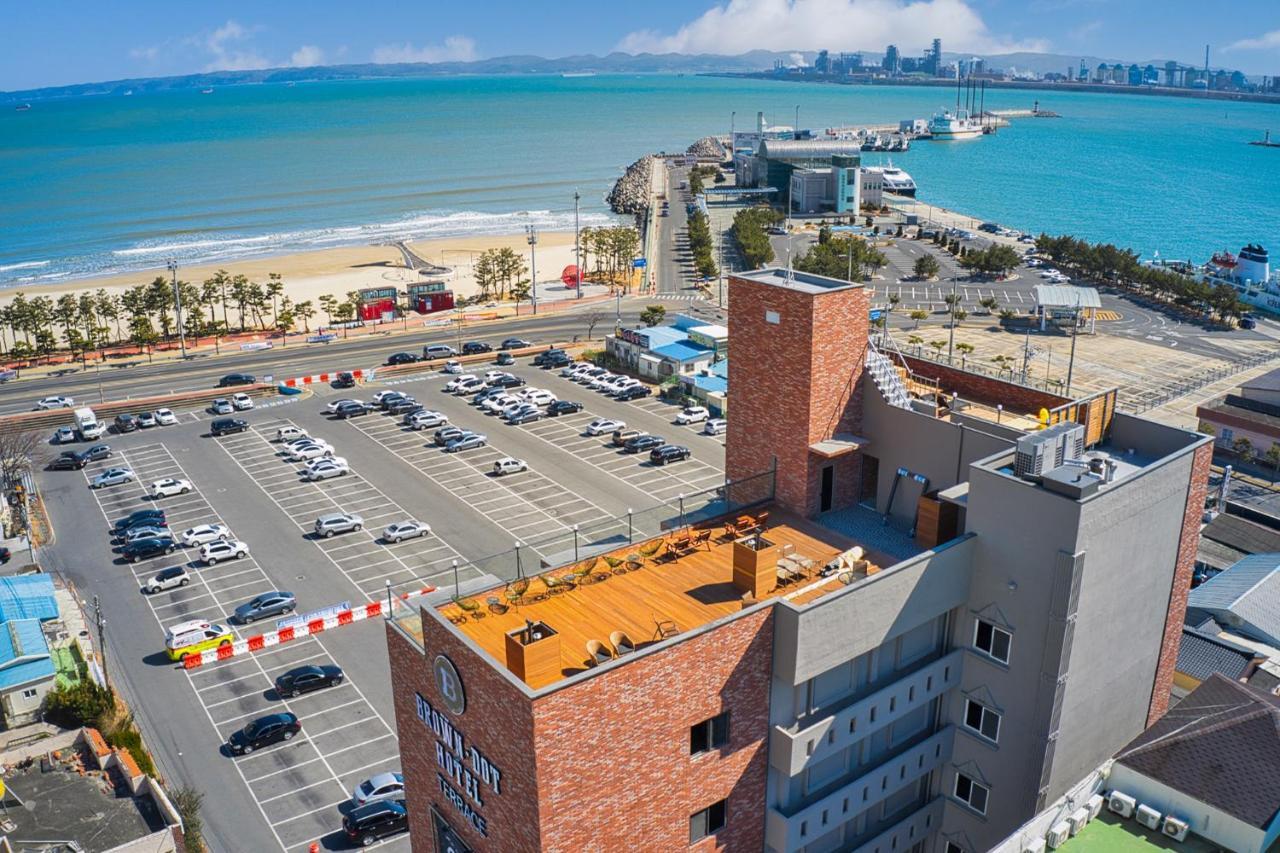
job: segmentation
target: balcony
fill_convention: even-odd
[[[853,849],[853,853],[903,853],[938,829],[941,824],[944,798],[938,797],[873,838]]]

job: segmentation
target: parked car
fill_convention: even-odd
[[[528,468],[527,461],[509,456],[494,461],[493,470],[494,475],[499,476],[526,471]]]
[[[247,544],[238,540],[224,539],[210,542],[202,546],[199,553],[199,560],[208,565],[214,565],[221,561],[232,559],[242,559],[249,554],[249,548]]]
[[[702,432],[707,435],[719,435],[724,434],[727,430],[727,420],[723,418],[709,418],[704,424]]]
[[[1239,321],[1239,327],[1244,330],[1252,330],[1257,328],[1257,319],[1249,315],[1243,315]]]
[[[456,376],[444,385],[444,390],[450,393],[456,392],[461,384],[465,382],[475,381],[483,383],[483,380],[478,377],[471,374],[462,374]]]
[[[166,590],[186,586],[190,581],[190,575],[185,566],[180,565],[164,569],[154,575],[143,584],[142,589],[143,593],[154,594]]]
[[[489,414],[500,414],[510,407],[521,402],[518,398],[511,394],[502,392],[486,399],[481,406],[482,410]]]
[[[188,480],[179,478],[163,478],[152,483],[147,491],[155,498],[167,497],[186,494],[192,490],[193,486]]]
[[[563,367],[560,372],[561,377],[570,378],[580,371],[590,369],[592,366],[590,362],[581,361],[572,363]]]
[[[222,539],[230,538],[230,530],[226,525],[219,523],[210,523],[195,526],[183,532],[180,537],[184,547],[198,547]]]
[[[691,451],[687,447],[675,445],[664,445],[650,451],[650,462],[656,465],[664,465],[669,463],[688,459],[691,455]]]
[[[281,442],[288,442],[308,437],[308,434],[300,428],[295,426],[286,426],[278,429],[276,435],[276,441]]]
[[[302,461],[309,461],[333,455],[333,448],[325,442],[314,442],[291,449],[288,454],[288,459],[295,462]]]
[[[90,482],[90,487],[97,489],[132,482],[137,478],[132,469],[121,467],[112,467],[98,474]]]
[[[343,670],[335,665],[303,665],[287,671],[275,679],[275,691],[280,698],[293,697],[327,687],[340,685],[345,677]]]
[[[615,400],[626,401],[647,397],[652,394],[652,389],[642,383],[639,383],[625,388],[614,395]]]
[[[552,369],[561,368],[572,363],[572,357],[562,352],[557,354],[549,356],[539,365],[542,369]]]
[[[565,414],[571,414],[582,410],[582,404],[577,402],[564,400],[556,400],[547,407],[546,414],[549,417],[556,417]]]
[[[96,444],[81,452],[80,456],[90,461],[98,461],[112,457],[112,450],[110,446],[106,444]]]
[[[312,445],[317,445],[331,449],[331,445],[325,439],[314,437],[304,435],[304,436],[288,442],[284,445],[283,454],[287,456],[295,450]]]
[[[394,366],[415,363],[420,360],[419,356],[413,353],[407,352],[397,352],[389,356],[384,363],[388,366]]]
[[[568,354],[564,349],[558,348],[552,348],[535,355],[532,360],[532,364],[536,366],[547,366],[547,362],[562,357],[568,359]]]
[[[500,345],[500,349],[506,351],[525,348],[533,346],[532,342],[524,339],[512,337],[504,339]]]
[[[472,341],[463,344],[462,351],[463,355],[480,354],[491,352],[493,348],[490,344],[482,342]]]
[[[217,387],[222,388],[256,384],[256,376],[248,374],[240,373],[233,373],[223,376],[218,382]]]
[[[151,538],[162,537],[171,535],[166,525],[140,525],[125,531],[122,537],[123,544],[127,544],[145,539]]]
[[[710,416],[709,410],[703,406],[689,406],[682,410],[675,418],[675,423],[684,425],[702,422],[708,419]]]
[[[454,375],[460,375],[465,371],[460,361],[454,360],[450,360],[445,362],[442,368],[443,373]]]
[[[666,443],[664,438],[660,436],[650,435],[639,435],[626,440],[622,445],[624,452],[631,454],[635,454],[652,450],[657,447],[661,447]]]
[[[398,391],[381,391],[374,395],[373,402],[378,408],[384,410],[389,406],[397,401],[408,398],[408,396],[402,392]]]
[[[363,416],[368,414],[370,410],[366,404],[358,401],[348,401],[337,407],[334,413],[338,419],[348,419],[354,417]]]
[[[308,466],[305,472],[305,478],[310,481],[320,481],[326,479],[344,476],[350,473],[350,467],[346,460],[340,457],[319,459]]]
[[[35,405],[35,410],[50,410],[62,408],[69,408],[74,406],[74,398],[67,396],[49,396],[39,400]]]
[[[404,781],[402,773],[384,772],[365,780],[355,787],[352,796],[352,804],[357,807],[386,800],[404,800]]]
[[[293,593],[284,591],[272,591],[257,595],[249,601],[236,607],[233,613],[232,619],[240,624],[247,624],[258,619],[287,614],[293,611],[296,607],[296,599]]]
[[[230,400],[226,398],[217,398],[211,402],[208,410],[211,414],[218,415],[230,415],[235,411],[234,407]]]
[[[508,352],[500,352],[496,358],[496,364],[500,366],[510,366],[515,364],[514,356]]]
[[[178,421],[175,413],[170,408],[161,408],[156,410],[154,414],[156,421],[159,425],[176,425]]]
[[[424,358],[429,359],[450,358],[457,355],[457,351],[452,347],[448,345],[438,344],[426,345],[423,350]]]
[[[167,523],[164,519],[144,518],[123,528],[113,531],[112,537],[114,541],[127,542],[139,538],[136,534],[140,531],[149,531],[154,535],[170,535]]]
[[[590,379],[586,382],[587,386],[593,390],[599,390],[623,377],[604,370],[604,372]]]
[[[433,439],[435,444],[442,447],[459,437],[463,434],[464,430],[455,426],[447,426],[437,430],[434,434]]]
[[[487,438],[485,435],[476,433],[467,433],[449,442],[444,448],[446,452],[454,453],[481,447],[487,445]]]
[[[121,556],[128,562],[135,562],[164,554],[169,554],[177,550],[178,545],[171,536],[165,535],[138,539],[127,543],[121,549]]]
[[[52,443],[59,444],[73,443],[77,441],[78,435],[75,429],[69,426],[61,426],[55,432],[52,439]]]
[[[382,839],[407,831],[409,826],[407,812],[403,801],[387,800],[366,805],[352,810],[343,817],[343,831],[349,842],[358,846],[369,846]]]
[[[114,425],[118,433],[126,433],[134,431],[138,429],[138,422],[135,415],[127,413],[123,413],[114,417]]]
[[[644,430],[623,427],[614,430],[611,436],[611,444],[616,447],[622,447],[627,441],[647,434]]]
[[[233,406],[236,411],[242,411],[251,410],[255,407],[252,399],[247,393],[237,393],[232,396],[231,401]]]
[[[602,435],[606,433],[611,433],[616,430],[625,429],[626,425],[623,421],[607,418],[596,418],[587,424],[585,431],[586,435],[595,436]]]
[[[283,741],[288,741],[301,731],[301,723],[295,715],[287,711],[257,718],[232,734],[228,739],[228,746],[231,753],[236,756],[247,755],[258,749]]]
[[[524,386],[527,382],[522,378],[509,373],[504,373],[490,384],[498,388],[509,389]]]
[[[84,468],[89,461],[78,452],[70,451],[59,455],[50,461],[47,466],[47,470],[79,470]]]
[[[340,512],[323,515],[317,518],[314,527],[316,535],[328,538],[338,533],[358,531],[363,530],[363,519],[359,514]]]
[[[475,393],[486,388],[486,383],[482,378],[477,377],[462,378],[452,390],[455,395],[462,396]]]
[[[394,415],[402,415],[422,410],[424,407],[420,404],[412,397],[407,396],[395,400],[384,408],[387,414]]]
[[[441,426],[449,422],[447,416],[439,412],[427,410],[422,410],[405,415],[404,421],[411,429],[418,430]]]
[[[542,412],[536,408],[526,408],[515,412],[506,418],[508,425],[520,425],[528,423],[535,422],[543,417]]]
[[[166,516],[166,511],[159,508],[148,508],[135,511],[124,517],[119,519],[112,525],[111,532],[117,533],[142,522],[157,520],[164,523]]]
[[[382,538],[386,541],[393,543],[398,543],[405,540],[416,538],[430,534],[431,529],[428,524],[412,519],[408,519],[401,521],[395,522],[387,526],[382,533]]]
[[[243,432],[248,429],[249,425],[246,420],[237,418],[218,418],[211,421],[210,426],[210,434],[214,437]]]
[[[526,389],[518,395],[522,399],[535,405],[540,407],[549,405],[557,400],[557,397],[549,391],[542,389]]]
[[[356,383],[355,375],[352,372],[344,371],[338,373],[336,377],[331,384],[331,388],[342,389],[354,387]]]

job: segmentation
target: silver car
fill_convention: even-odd
[[[333,513],[320,516],[316,521],[314,527],[316,535],[327,538],[339,533],[363,530],[363,520],[360,515],[352,513]]]
[[[90,482],[90,487],[95,489],[127,483],[134,481],[136,476],[132,470],[128,468],[110,468],[93,478]]]
[[[404,540],[415,538],[429,534],[431,529],[428,524],[412,519],[391,523],[383,531],[382,538],[386,541],[393,543],[398,543]]]

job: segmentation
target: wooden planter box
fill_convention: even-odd
[[[543,622],[536,621],[527,626],[509,631],[505,635],[506,662],[509,669],[531,687],[539,687],[557,680],[562,676],[559,634]]]
[[[779,546],[764,537],[753,534],[733,541],[733,584],[738,590],[749,593],[757,599],[765,597],[777,587],[777,563]]]

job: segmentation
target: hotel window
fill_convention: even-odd
[[[962,773],[957,773],[954,788],[955,797],[967,804],[980,814],[986,815],[986,811],[989,793],[989,788],[977,782]]]
[[[725,826],[726,818],[726,800],[721,800],[714,803],[707,808],[692,815],[690,819],[690,843],[696,842],[716,832]]]
[[[994,743],[998,742],[998,737],[1001,719],[1000,714],[971,699],[966,699],[964,723],[965,727]]]
[[[975,626],[974,647],[979,651],[1000,662],[1007,664],[1009,661],[1011,641],[1011,634],[984,620],[978,619]]]
[[[727,743],[729,735],[729,712],[725,711],[719,715],[693,725],[690,729],[690,754],[695,755],[710,751]]]

